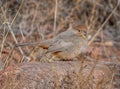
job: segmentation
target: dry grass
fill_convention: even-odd
[[[92,36],[90,43],[89,41],[90,46],[85,55],[92,59],[101,60],[106,62],[108,61],[112,63],[117,63],[119,64],[120,59],[119,55],[120,55],[120,23],[120,9],[119,0],[65,0],[27,0],[1,0],[0,13],[0,62],[1,70],[6,67],[10,65],[15,65],[24,62],[40,61],[40,57],[44,54],[44,50],[41,50],[40,48],[32,46],[30,47],[19,47],[17,48],[13,46],[16,44],[26,42],[37,42],[46,39],[48,39],[54,36],[60,32],[66,30],[71,22],[75,24],[76,25],[83,24],[87,26],[87,31],[90,37]],[[84,79],[84,83],[82,78],[82,81],[80,75],[80,88],[83,89],[87,89],[82,87],[91,85],[93,81],[92,82],[93,77],[91,76],[94,71],[96,64],[94,64],[93,67],[88,75],[89,76]],[[91,89],[102,89],[102,88],[106,83],[112,81],[113,83],[113,79],[111,75],[110,79],[101,79],[97,84],[96,82],[96,87],[91,86]],[[106,46],[105,43],[110,41],[113,45]],[[58,82],[57,78],[56,77],[56,82]],[[111,89],[109,88],[104,88],[107,89]],[[58,83],[57,86],[59,85]]]

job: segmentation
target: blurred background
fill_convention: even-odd
[[[96,34],[98,30],[104,22],[112,12],[114,8],[118,5],[118,0],[0,0],[0,61],[1,69],[8,66],[9,65],[15,65],[20,63],[24,61],[26,62],[39,61],[39,59],[42,54],[42,50],[37,46],[28,46],[17,48],[13,46],[17,43],[32,42],[39,42],[42,40],[48,39],[54,36],[54,33],[58,34],[63,31],[67,30],[71,21],[76,25],[85,25],[87,28],[87,32],[89,33],[89,37],[92,38],[94,34]],[[120,5],[119,5],[110,18],[99,33],[99,35],[97,36],[89,47],[84,54],[85,55],[90,58],[94,60],[95,59],[100,60],[106,62],[119,62],[120,60],[120,9]],[[24,59],[23,61],[24,57],[26,57],[25,60]]]

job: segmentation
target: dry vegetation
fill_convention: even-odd
[[[0,71],[0,87],[3,86],[0,89],[14,89],[18,85],[16,81],[10,84],[6,83],[5,83],[4,79],[11,81],[11,77],[10,79],[5,76],[6,71],[12,71],[8,68],[15,69],[10,67],[12,66],[16,66],[20,64],[21,63],[26,62],[23,64],[30,62],[40,62],[40,59],[43,54],[43,50],[37,46],[35,46],[15,47],[15,44],[27,42],[38,42],[42,40],[48,39],[52,37],[56,34],[58,34],[63,31],[66,30],[71,22],[77,25],[83,24],[83,25],[87,26],[87,31],[90,37],[94,39],[94,40],[89,46],[87,50],[81,55],[85,55],[83,59],[89,60],[90,64],[92,62],[94,66],[93,68],[93,65],[89,75],[82,78],[80,74],[78,75],[74,75],[74,72],[72,76],[66,75],[65,80],[63,77],[63,85],[66,84],[64,88],[62,86],[61,88],[64,89],[114,89],[113,85],[118,89],[119,89],[120,85],[120,29],[120,9],[119,0],[1,0],[0,3]],[[103,72],[104,69],[104,75],[111,73],[110,77],[103,78],[98,82],[93,81],[94,77],[99,75],[99,73]],[[110,69],[108,73],[103,67],[100,71],[96,66],[98,64],[102,66],[105,65]],[[72,85],[71,84],[75,85],[77,81],[79,81],[77,84],[80,86],[76,88],[68,85]],[[55,87],[59,89],[60,88],[61,87],[57,86]],[[98,37],[94,37],[95,33]],[[55,79],[57,83],[59,80]],[[46,59],[47,58],[42,58],[42,60]],[[73,76],[76,76],[74,80]],[[92,74],[96,75],[93,77]],[[8,88],[7,85],[10,87],[12,88]],[[81,66],[83,64],[80,64],[80,68]],[[75,84],[73,81],[76,81]],[[95,87],[92,86],[95,84]],[[35,88],[31,88],[29,89],[33,89]],[[22,66],[17,66],[20,67]],[[94,71],[95,68],[95,73]]]

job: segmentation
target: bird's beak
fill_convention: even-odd
[[[86,35],[82,34],[79,35],[84,39],[87,39]]]

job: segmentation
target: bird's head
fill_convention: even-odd
[[[75,34],[76,34],[81,37],[85,39],[87,39],[87,27],[84,25],[77,25],[79,26],[74,26],[73,28],[75,32]]]

